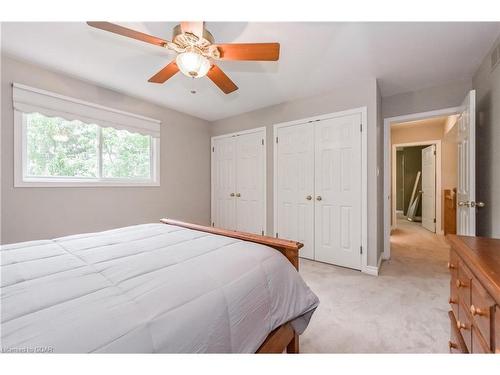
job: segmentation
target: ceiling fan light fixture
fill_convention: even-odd
[[[203,77],[207,74],[209,70],[211,65],[208,58],[196,52],[188,51],[189,52],[184,52],[177,55],[176,60],[177,65],[183,74],[189,77],[195,78],[199,78]]]

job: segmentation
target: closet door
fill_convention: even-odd
[[[347,116],[323,120],[315,123],[315,247],[315,259],[321,261],[351,268],[361,269],[361,257],[360,253],[361,239],[361,136],[360,128],[361,115],[356,114]]]
[[[213,139],[212,144],[213,149],[212,156],[212,217],[213,225],[220,228],[236,230],[236,199],[235,195],[236,191],[236,144],[235,137],[221,138]]]
[[[265,208],[265,173],[264,132],[260,131],[254,133],[238,135],[234,137],[236,144],[236,224],[236,230],[258,234],[264,234],[265,230],[264,226]]]
[[[275,144],[277,160],[275,173],[276,191],[275,213],[276,217],[275,230],[280,238],[293,240],[301,242],[305,245],[299,252],[299,256],[314,260],[314,129],[313,124],[306,123],[298,125],[283,127],[277,129],[278,142]]]

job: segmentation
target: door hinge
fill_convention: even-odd
[[[261,142],[262,145],[264,145],[264,139],[262,139]]]
[[[212,147],[212,152],[214,152],[214,147]]]
[[[216,223],[212,222],[212,227],[216,226],[214,224]]]
[[[276,137],[275,141],[276,139],[276,143],[278,143],[278,137]]]
[[[433,154],[436,155],[436,150],[435,151],[434,149]]]
[[[363,127],[361,122],[360,127],[360,132],[362,132]]]
[[[363,248],[364,247],[360,246],[360,254],[363,254]]]
[[[261,235],[264,235],[264,230],[262,230],[261,233]]]
[[[435,219],[434,217],[433,222],[436,223],[436,218]]]
[[[276,231],[275,237],[278,238],[278,233]]]

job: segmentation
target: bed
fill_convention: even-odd
[[[1,345],[4,352],[60,352],[83,353],[98,352],[143,353],[277,353],[285,351],[296,354],[299,350],[298,335],[305,330],[319,301],[297,272],[300,243],[240,232],[230,231],[171,220],[163,219],[161,223],[144,224],[96,233],[74,235],[51,240],[33,241],[1,246]]]

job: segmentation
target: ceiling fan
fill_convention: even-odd
[[[215,40],[211,33],[204,27],[204,22],[182,22],[174,27],[172,41],[168,41],[109,22],[86,22],[89,26],[124,36],[172,50],[177,53],[177,57],[147,81],[154,83],[163,83],[180,71],[185,75],[192,78],[200,78],[207,75],[226,95],[238,89],[232,80],[216,65],[214,61],[221,60],[277,61],[279,57],[280,43],[274,43],[215,44]]]

